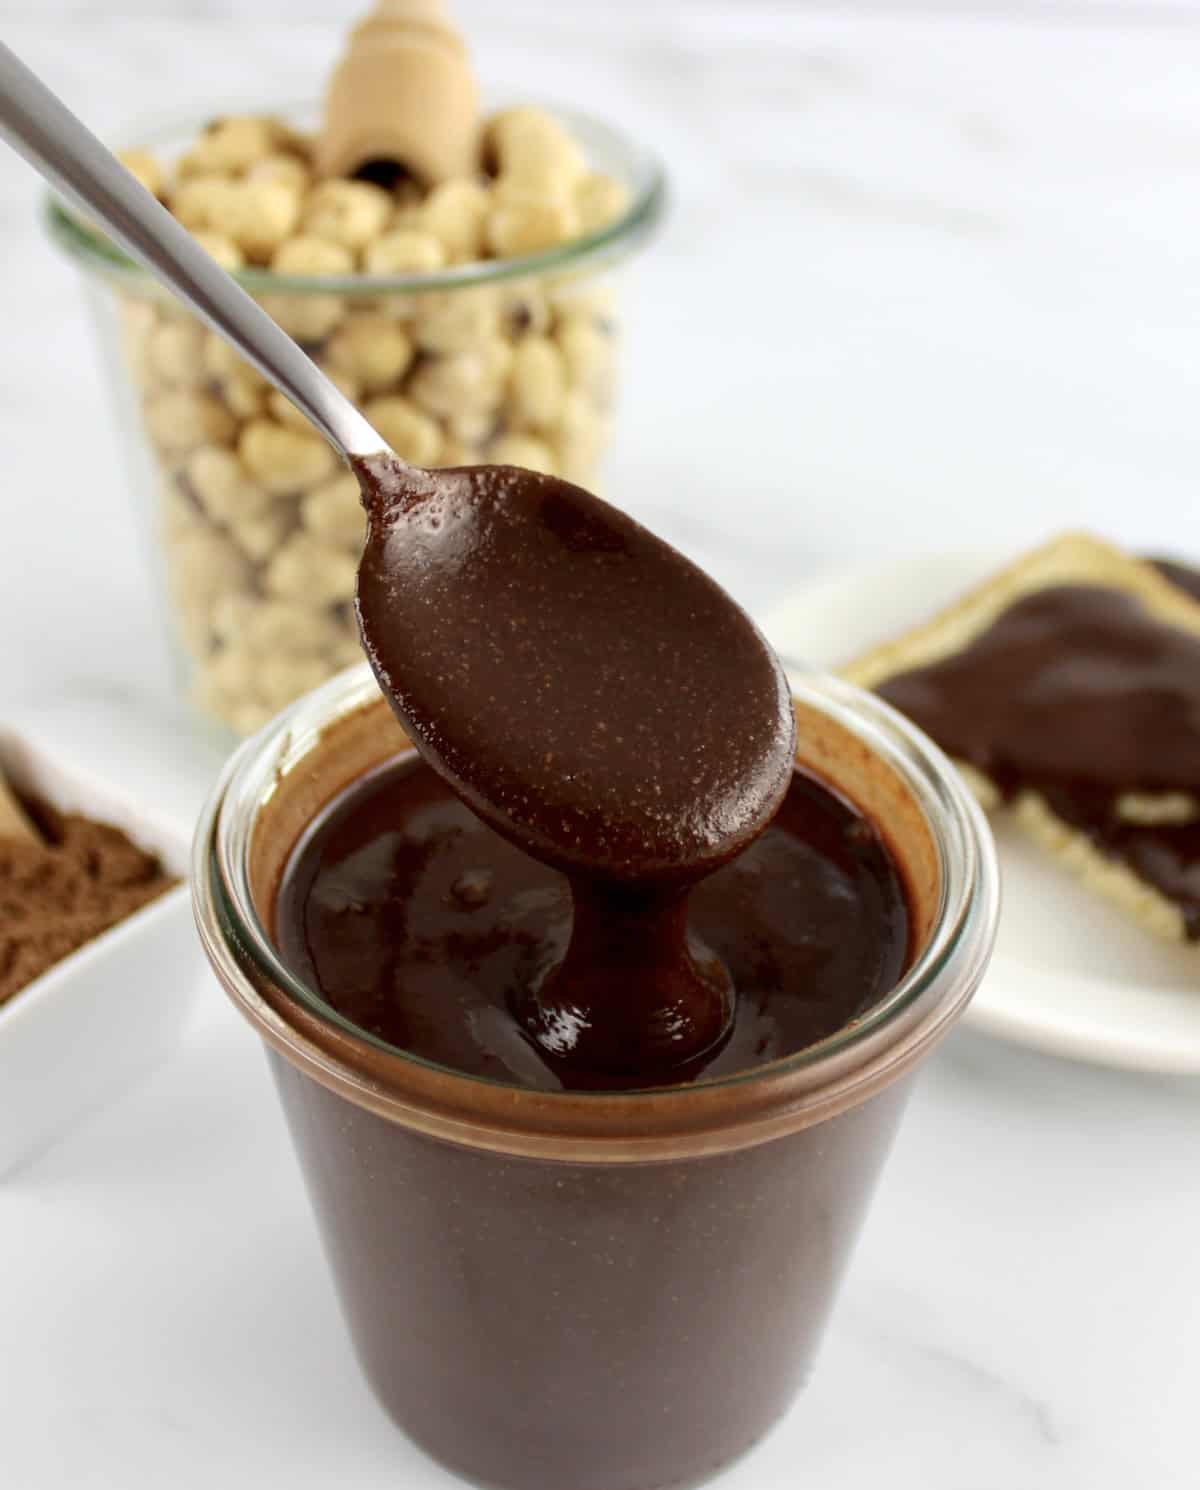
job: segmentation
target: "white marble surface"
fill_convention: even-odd
[[[477,48],[495,80],[617,112],[659,145],[675,177],[675,212],[637,277],[626,404],[611,488],[761,610],[819,567],[946,544],[1023,541],[1083,521],[1131,542],[1200,552],[1197,245],[1200,238],[1200,26],[1194,6],[1134,4],[832,9],[748,4],[490,5],[475,0]],[[810,1485],[836,1490],[1181,1490],[1200,1481],[1193,1424],[1200,1385],[1196,1085],[1072,1067],[959,1033],[932,1062],[880,1191],[813,1387],[782,1429],[724,1482],[741,1490]],[[203,1027],[158,1076],[0,1189],[0,1484],[23,1490],[449,1485],[398,1438],[367,1397],[350,1358],[260,1055],[216,995]],[[67,740],[186,815],[214,764],[167,713],[163,659],[114,438],[74,278],[41,244],[30,178],[1,157],[3,521],[0,549],[0,710]],[[226,99],[312,92],[346,6],[0,4],[4,35],[101,127]],[[92,489],[75,487],[62,455],[84,456]]]

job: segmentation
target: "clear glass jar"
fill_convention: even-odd
[[[619,1095],[534,1091],[470,1077],[415,1058],[354,1027],[284,966],[271,941],[272,898],[288,853],[316,813],[350,782],[407,746],[365,667],[347,672],[287,711],[232,758],[196,829],[192,881],[198,927],[219,981],[265,1042],[357,1351],[373,1389],[400,1426],[433,1455],[472,1480],[516,1490],[644,1490],[699,1481],[750,1446],[783,1414],[807,1375],[914,1073],[968,1004],[989,959],[998,915],[998,868],[985,819],[947,759],[907,722],[876,698],[823,676],[794,679],[802,762],[858,804],[888,839],[909,887],[915,940],[910,967],[896,989],[857,1020],[808,1050],[730,1078]]]
[[[46,215],[52,239],[82,267],[141,507],[181,686],[205,718],[239,735],[251,734],[286,704],[361,657],[351,604],[363,522],[355,483],[299,414],[100,232],[51,198]],[[558,248],[509,259],[479,261],[414,275],[294,276],[255,268],[238,272],[239,282],[342,384],[398,453],[420,465],[457,465],[490,460],[541,467],[591,487],[609,439],[615,402],[618,317],[613,271],[646,240],[661,215],[666,188],[657,162],[617,130],[584,114],[554,110],[595,168],[621,180],[629,206],[612,225]],[[194,126],[140,140],[169,160],[195,139]],[[294,123],[306,114],[281,110]]]

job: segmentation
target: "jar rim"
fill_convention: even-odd
[[[244,268],[231,275],[249,294],[336,295],[352,298],[424,294],[493,285],[540,276],[604,268],[629,255],[646,240],[662,218],[667,202],[667,177],[660,159],[628,134],[595,115],[566,106],[534,101],[594,148],[602,147],[631,192],[626,210],[609,225],[559,246],[510,258],[482,260],[411,274],[290,275],[261,268]],[[103,233],[49,190],[43,197],[42,218],[53,242],[81,267],[128,289],[162,293],[155,279]],[[187,128],[194,137],[195,118],[145,126],[138,143],[154,145]],[[311,102],[279,105],[268,112],[283,118],[315,109]],[[216,113],[239,112],[233,107]]]
[[[363,662],[292,704],[233,754],[198,820],[193,847],[192,894],[201,939],[220,982],[269,1045],[322,1084],[381,1115],[449,1141],[513,1154],[598,1162],[632,1162],[724,1151],[768,1140],[856,1105],[906,1071],[948,1028],[975,992],[990,955],[998,915],[999,877],[991,835],[982,812],[956,770],[931,741],[883,701],[836,677],[793,670],[788,674],[796,702],[821,711],[860,740],[900,777],[926,820],[940,865],[939,905],[927,943],[895,988],[856,1020],[804,1050],[759,1067],[691,1084],[620,1093],[536,1091],[453,1070],[389,1045],[338,1014],[283,963],[255,907],[249,878],[250,845],[258,814],[282,777],[315,749],[326,729],[380,698],[370,668]]]

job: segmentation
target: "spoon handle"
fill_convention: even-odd
[[[368,456],[386,449],[385,441],[303,351],[193,239],[190,235],[6,45],[0,42],[0,135],[62,194],[102,226],[114,240],[181,299],[299,408],[343,456]]]

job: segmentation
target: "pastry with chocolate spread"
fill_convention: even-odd
[[[1088,883],[1123,906],[1149,929],[1174,940],[1200,941],[1200,606],[1172,565],[1139,561],[1091,537],[1070,534],[1025,557],[932,621],[862,658],[846,671],[851,680],[872,688],[924,729],[964,768],[986,805],[1008,806],[1022,825],[1051,852],[1078,867]]]

